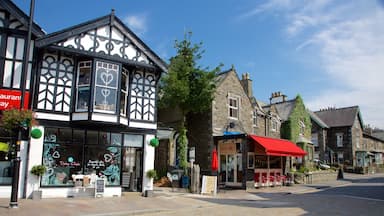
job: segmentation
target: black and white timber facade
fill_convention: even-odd
[[[95,178],[104,178],[106,187],[103,196],[120,196],[122,191],[143,191],[152,189],[152,180],[147,178],[144,173],[154,167],[154,148],[148,144],[155,138],[157,128],[156,115],[157,84],[162,73],[167,71],[167,64],[126,26],[112,11],[111,14],[50,34],[46,34],[36,26],[33,35],[33,55],[30,59],[33,66],[27,78],[27,87],[29,106],[33,111],[39,126],[33,126],[44,132],[40,139],[30,139],[23,143],[21,150],[22,164],[19,196],[29,197],[38,184],[44,198],[76,196],[88,190],[92,194],[92,184]],[[21,75],[10,70],[7,43],[11,40],[7,34],[1,33],[1,89],[13,89],[17,83],[16,79]],[[28,17],[9,0],[0,3],[0,20],[9,17],[18,20],[14,13],[20,12],[26,21]],[[33,165],[45,164],[47,170],[39,182],[29,172]],[[7,196],[7,184],[3,184],[4,190],[0,190],[0,196]],[[12,64],[17,64],[19,60],[17,52],[12,58]],[[27,25],[21,22],[18,26],[23,26],[23,38],[26,34]],[[2,28],[12,33],[17,31],[3,24]]]

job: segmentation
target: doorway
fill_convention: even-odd
[[[141,183],[142,181],[142,166],[143,162],[142,160],[143,156],[143,152],[141,148],[128,147],[124,147],[123,150],[122,176],[122,185],[123,191],[141,191],[142,189]]]
[[[242,160],[242,155],[240,154],[220,154],[220,179],[221,183],[225,183],[226,186],[241,186],[242,184],[243,173]]]

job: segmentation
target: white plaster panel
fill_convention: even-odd
[[[113,123],[117,122],[117,116],[113,115],[104,114],[98,113],[93,113],[92,116],[92,120],[98,121],[109,122],[113,122]]]
[[[155,129],[157,128],[157,124],[153,123],[148,123],[140,122],[130,121],[129,124],[130,127],[142,128],[149,129]]]
[[[68,121],[70,120],[69,115],[64,115],[48,113],[38,112],[36,112],[35,115],[36,115],[36,119],[42,119],[51,120],[64,121]]]
[[[145,193],[146,190],[153,190],[153,179],[149,179],[146,175],[146,172],[149,170],[154,169],[154,168],[155,148],[150,145],[149,144],[150,140],[156,136],[148,133],[147,135],[145,135],[144,149],[143,170],[144,171],[143,176],[143,182],[142,193]]]
[[[88,118],[88,113],[72,113],[72,119],[73,121],[82,120],[87,120]]]

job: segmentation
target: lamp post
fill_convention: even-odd
[[[26,77],[28,72],[29,58],[31,40],[32,32],[33,17],[34,13],[34,8],[35,0],[30,0],[30,10],[28,27],[27,40],[24,49],[23,64],[21,78],[21,84],[20,82],[21,87],[20,110],[24,109],[24,101],[25,101],[24,97],[26,90],[25,86],[26,84]],[[19,179],[20,161],[21,163],[20,154],[20,146],[22,138],[22,130],[23,130],[22,126],[18,126],[18,137],[16,143],[16,147],[14,151],[16,151],[16,158],[13,159],[13,173],[12,182],[11,197],[9,205],[10,208],[18,208],[18,193]]]

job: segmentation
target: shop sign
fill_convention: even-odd
[[[0,110],[6,110],[14,108],[20,108],[21,95],[21,91],[17,90],[0,89]],[[22,108],[26,109],[28,108],[29,98],[29,93],[27,90],[24,95],[24,107]]]
[[[231,142],[232,143],[221,143],[219,144],[220,154],[235,154],[236,152],[236,144]]]

